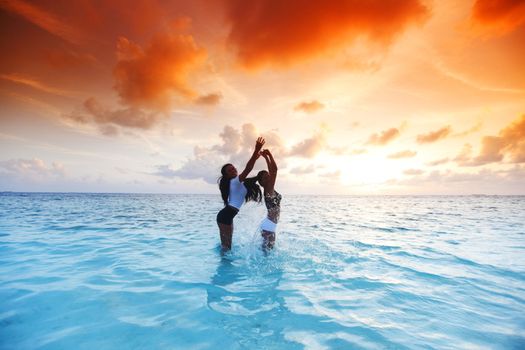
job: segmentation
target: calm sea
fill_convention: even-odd
[[[525,196],[360,196],[352,197],[304,196],[283,196],[281,222],[278,227],[276,249],[266,256],[261,250],[257,227],[266,212],[263,205],[246,204],[236,218],[232,252],[221,256],[215,217],[222,204],[218,195],[86,194],[57,194],[0,193],[0,349],[432,349],[525,349]]]

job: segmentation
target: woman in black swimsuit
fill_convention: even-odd
[[[266,160],[268,171],[263,170],[258,173],[257,178],[258,182],[264,189],[264,199],[268,212],[267,216],[263,221],[261,225],[261,234],[263,238],[263,249],[266,250],[273,248],[275,241],[276,226],[280,216],[280,203],[282,196],[274,189],[277,173],[277,166],[271,152],[266,148],[261,154]]]
[[[221,176],[218,181],[222,199],[224,203],[224,207],[217,215],[217,222],[219,229],[221,244],[224,251],[230,250],[232,245],[233,225],[233,219],[237,214],[243,203],[251,200],[261,202],[261,192],[259,187],[256,183],[257,177],[246,178],[253,168],[256,161],[260,155],[260,151],[265,142],[263,138],[259,137],[256,142],[253,153],[242,173],[238,174],[236,167],[229,163],[224,165],[221,169]]]

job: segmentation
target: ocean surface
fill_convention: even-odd
[[[257,227],[265,214],[264,205],[246,204],[236,218],[232,253],[221,254],[215,216],[222,206],[219,195],[1,193],[0,198],[0,349],[393,349],[525,349],[525,196],[284,196],[275,250],[264,254]]]

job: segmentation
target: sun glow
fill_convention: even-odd
[[[379,185],[399,174],[399,169],[388,164],[388,161],[382,156],[370,154],[364,154],[353,158],[345,164],[340,164],[341,174],[341,183],[346,186],[365,185]]]

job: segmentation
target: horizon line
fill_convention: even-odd
[[[97,192],[95,191],[91,192],[85,191],[86,192],[78,191],[62,191],[58,192],[50,191],[15,191],[8,190],[4,191],[0,191],[0,195],[5,194],[98,194],[143,195],[202,195],[209,196],[216,195],[220,197],[220,194],[210,193],[189,193],[175,192],[171,193],[167,192],[162,193],[160,192]],[[386,196],[398,197],[407,196],[414,196],[412,197],[421,196],[461,196],[465,197],[470,196],[508,196],[506,197],[515,196],[525,196],[525,194],[485,194],[481,193],[463,194],[307,194],[293,193],[286,196],[312,196],[335,197],[333,196],[342,197]]]

